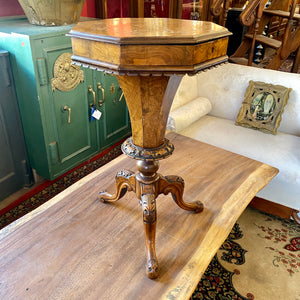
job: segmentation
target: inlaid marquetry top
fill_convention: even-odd
[[[116,74],[157,73],[169,73],[174,74],[195,73],[205,68],[227,61],[226,53],[227,49],[228,37],[231,33],[225,28],[211,22],[206,22],[189,20],[158,18],[118,18],[116,19],[108,19],[78,23],[68,34],[72,39],[73,55],[72,60],[76,63],[87,66],[95,67],[101,70],[109,71]]]
[[[225,37],[229,34],[227,29],[212,22],[186,20],[178,19],[155,18],[118,18],[114,19],[109,19],[79,23],[73,27],[70,33],[73,36],[77,36],[81,38],[92,39],[99,41],[120,44],[192,44],[222,37]]]

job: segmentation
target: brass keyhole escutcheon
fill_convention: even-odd
[[[115,93],[115,88],[114,83],[112,83],[110,88],[110,92],[111,94]]]

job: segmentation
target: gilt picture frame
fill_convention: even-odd
[[[288,101],[289,94],[292,89],[279,85],[275,85],[257,81],[250,81],[243,100],[242,105],[239,111],[236,122],[235,124],[241,126],[258,130],[267,133],[277,134],[277,130],[280,124],[284,108]]]

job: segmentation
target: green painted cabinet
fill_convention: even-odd
[[[33,169],[41,176],[48,179],[53,179],[64,173],[118,141],[130,133],[130,124],[127,107],[116,77],[94,70],[81,68],[71,65],[71,55],[72,51],[70,38],[65,35],[72,28],[71,24],[67,26],[45,27],[32,25],[25,19],[10,20],[0,21],[0,46],[11,53],[14,77],[18,102],[30,163]],[[91,115],[93,108],[102,112],[99,120]]]

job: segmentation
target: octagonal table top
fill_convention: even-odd
[[[72,58],[75,63],[122,75],[127,73],[131,74],[176,73],[195,73],[200,70],[209,66],[218,64],[227,60],[226,54],[227,50],[228,38],[231,33],[227,29],[212,22],[199,21],[164,18],[117,18],[83,22],[79,23],[72,28],[68,35],[72,38],[73,56]]]
[[[108,19],[93,21],[81,22],[74,26],[70,33],[74,37],[76,36],[82,38],[118,44],[194,44],[212,39],[228,36],[229,33],[227,29],[212,22],[177,19],[163,18],[118,18],[114,19]]]

